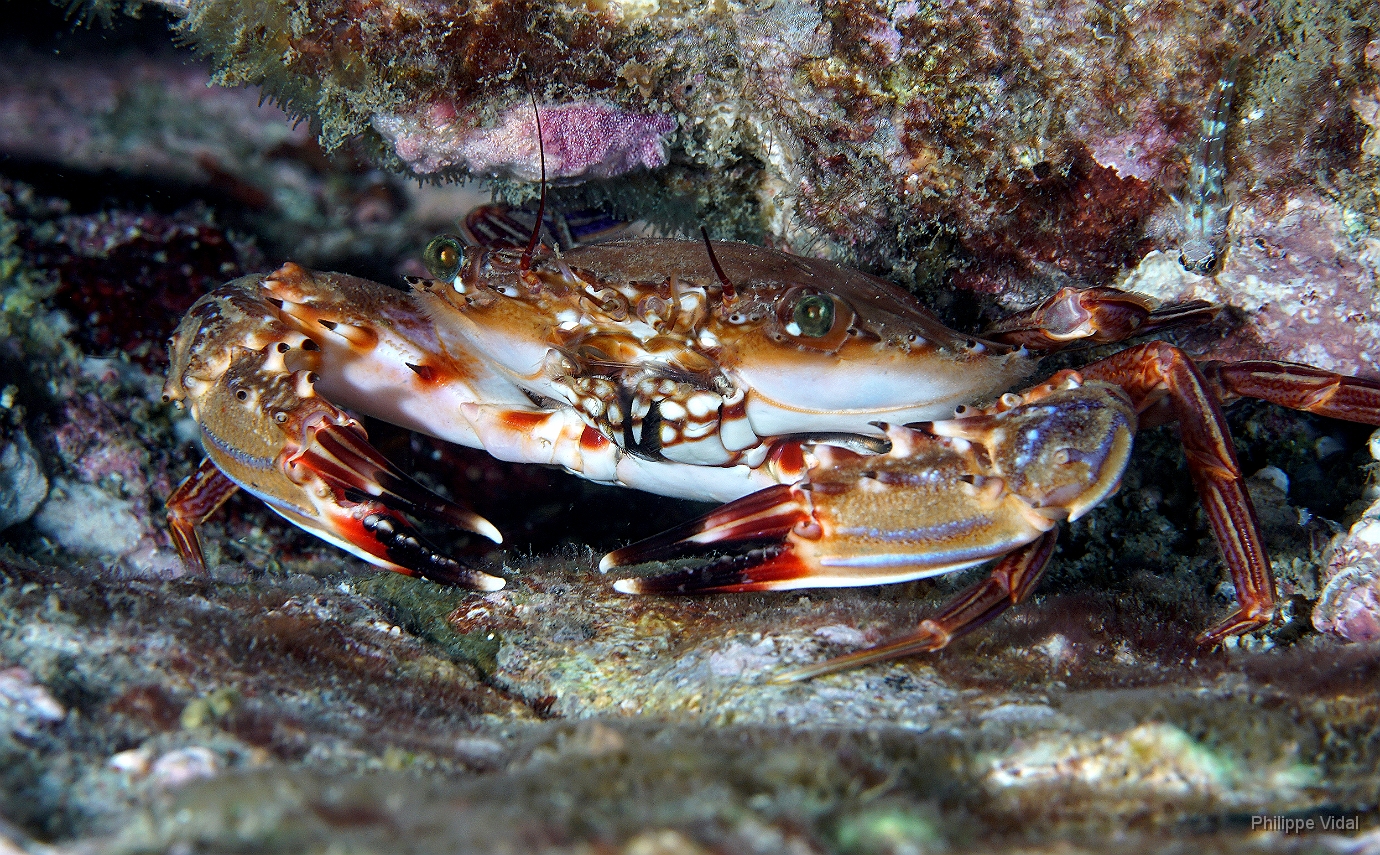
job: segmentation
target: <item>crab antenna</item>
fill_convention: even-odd
[[[529,270],[532,256],[540,239],[540,233],[543,225],[546,196],[546,174],[540,114],[534,94],[529,91],[529,97],[533,107],[538,141],[541,178],[539,206],[535,223],[527,246],[522,255],[520,269],[524,274]]]
[[[733,302],[736,298],[736,291],[734,285],[725,273],[714,253],[707,230],[702,224],[700,230],[713,268],[723,287],[723,297],[725,302]]]

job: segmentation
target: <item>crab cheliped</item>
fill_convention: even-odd
[[[755,591],[894,582],[945,573],[998,559],[990,573],[907,637],[787,674],[790,680],[941,647],[1029,596],[1053,553],[1058,523],[1080,517],[1118,488],[1137,429],[1177,421],[1194,480],[1236,590],[1236,609],[1200,637],[1210,644],[1260,628],[1275,616],[1275,583],[1220,405],[1245,396],[1341,419],[1380,425],[1380,383],[1284,362],[1200,363],[1164,341],[1150,341],[1012,393],[1034,374],[1041,355],[1075,344],[1111,342],[1213,317],[1218,307],[1200,303],[1155,308],[1142,297],[1108,288],[1068,289],[974,337],[948,329],[895,285],[830,263],[736,243],[635,239],[558,251],[481,248],[444,236],[427,247],[432,279],[411,281],[408,292],[341,274],[311,272],[295,264],[228,283],[197,301],[174,335],[166,398],[186,405],[200,426],[207,458],[168,501],[173,538],[189,565],[203,564],[195,528],[237,488],[247,489],[293,523],[383,568],[482,591],[505,583],[440,552],[416,532],[407,515],[429,517],[501,540],[485,519],[424,489],[373,449],[353,411],[515,461],[558,465],[585,478],[671,496],[729,502],[703,518],[604,556],[600,570],[663,559],[706,555],[701,564],[615,582],[618,591],[641,594]]]

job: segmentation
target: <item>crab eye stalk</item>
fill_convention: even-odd
[[[429,272],[435,279],[447,281],[454,279],[459,272],[464,252],[464,246],[460,239],[451,235],[440,235],[429,242],[423,253],[423,260]]]
[[[856,316],[848,302],[831,293],[798,286],[791,289],[777,299],[772,327],[782,343],[792,348],[828,353],[835,353],[849,338]]]
[[[791,330],[793,334],[813,338],[819,338],[828,334],[834,325],[835,315],[833,301],[827,296],[815,294],[803,295],[796,303],[792,313],[792,323],[799,331]]]

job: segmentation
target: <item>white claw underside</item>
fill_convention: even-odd
[[[466,419],[460,416],[461,406],[478,400],[515,405],[530,405],[530,401],[506,379],[476,361],[466,377],[452,377],[442,383],[427,382],[412,366],[435,366],[437,342],[404,338],[397,326],[380,326],[379,344],[366,354],[327,341],[322,344],[317,392],[345,407],[457,444],[473,447],[481,445]]]
[[[468,404],[461,409],[486,451],[501,460],[557,465],[597,482],[619,485],[657,494],[703,501],[727,502],[776,483],[768,473],[746,466],[712,466],[672,461],[652,460],[629,453],[609,441],[593,445],[583,441],[589,429],[573,410],[517,411],[503,407]]]
[[[837,365],[803,375],[788,365],[764,365],[753,369],[739,368],[737,372],[744,387],[752,391],[747,397],[747,414],[751,430],[759,437],[805,431],[873,432],[870,423],[879,420],[898,424],[952,418],[957,406],[969,404],[990,391],[1008,388],[1024,379],[1033,367],[1030,361],[1013,354],[959,367],[936,359],[930,371],[920,371],[912,364]],[[825,409],[816,409],[823,400],[839,404]]]

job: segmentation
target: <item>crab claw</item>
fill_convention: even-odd
[[[780,543],[798,525],[810,525],[809,508],[797,488],[785,485],[770,487],[728,504],[703,517],[606,555],[600,562],[601,573],[616,567],[660,559],[685,557],[712,549],[717,544],[741,545],[755,541],[763,541],[763,549],[743,555],[720,558],[706,566],[648,578],[617,580],[614,589],[631,594],[656,594],[758,590],[771,580],[774,571],[770,564],[784,553]]]
[[[782,484],[761,490],[718,508],[698,519],[609,553],[599,561],[599,572],[608,572],[616,567],[661,559],[677,559],[710,549],[718,543],[742,543],[752,541],[780,541],[797,523],[807,523],[810,518],[809,508],[801,502],[792,487]],[[614,585],[622,590],[637,579],[623,579]],[[647,590],[629,590],[629,593],[652,593]]]
[[[502,535],[490,522],[475,513],[433,493],[400,470],[369,444],[361,428],[353,424],[333,424],[325,423],[308,428],[310,438],[304,447],[284,461],[289,471],[303,466],[329,486],[334,493],[356,502],[367,496],[387,508],[422,516],[479,534],[496,543],[502,543]],[[290,471],[289,476],[295,480],[299,477]]]
[[[970,567],[1032,543],[1067,519],[1076,518],[1117,488],[1129,455],[1136,414],[1125,397],[1106,383],[1084,384],[1073,373],[980,413],[915,429],[882,425],[892,448],[885,454],[863,454],[823,445],[811,449],[805,479],[797,485],[770,488],[729,504],[691,523],[604,556],[601,569],[653,560],[691,557],[717,547],[733,547],[736,552],[657,576],[618,580],[614,588],[625,593],[703,593],[865,585],[921,578]]]
[[[316,516],[308,517],[274,505],[274,510],[295,524],[377,566],[405,575],[422,577],[434,582],[483,591],[500,590],[504,585],[504,580],[465,566],[443,553],[421,536],[401,514],[377,502],[365,502],[352,505],[342,503],[327,509],[320,509]]]
[[[962,479],[971,469],[963,445],[901,427],[885,428],[894,448],[885,455],[869,456],[826,446],[813,448],[806,482],[759,491],[679,528],[606,555],[601,568],[659,560],[687,558],[717,547],[734,550],[701,566],[684,567],[658,576],[618,580],[613,587],[623,593],[650,594],[719,593],[865,585],[903,581],[962,569],[1009,551],[1056,524],[1065,514],[1033,514],[1007,491],[1002,479],[976,477],[971,484]]]
[[[308,346],[305,337],[275,320],[273,306],[231,284],[199,300],[173,339],[173,369],[165,389],[166,399],[186,405],[200,426],[208,461],[169,498],[169,517],[175,542],[188,565],[203,566],[195,528],[238,487],[249,491],[294,524],[378,566],[404,574],[480,590],[501,589],[504,580],[463,565],[424,540],[403,514],[427,517],[502,542],[495,526],[472,512],[428,491],[392,464],[368,443],[365,431],[355,419],[317,394],[315,367],[321,350]],[[220,347],[204,347],[203,337],[213,337]]]
[[[284,456],[280,463],[289,480],[305,488],[311,500],[309,513],[302,513],[302,506],[282,504],[269,499],[270,506],[290,521],[380,567],[441,583],[485,591],[499,590],[505,584],[503,579],[466,567],[431,545],[402,514],[427,517],[479,534],[499,543],[502,536],[490,522],[428,490],[400,471],[369,444],[361,428],[352,424],[324,424],[308,428],[306,444],[294,454]]]
[[[204,424],[208,460],[215,474],[208,476],[206,464],[168,499],[169,515],[178,549],[192,566],[203,565],[194,526],[212,512],[234,486],[242,487],[265,501],[274,511],[305,530],[381,568],[446,584],[486,591],[501,589],[505,580],[465,566],[427,541],[403,515],[424,516],[501,541],[501,535],[489,521],[430,492],[399,470],[368,443],[362,429],[351,420],[339,424],[322,420],[303,429],[301,446],[287,449],[275,459],[260,458],[237,451]],[[212,503],[198,497],[205,493],[214,494]]]

